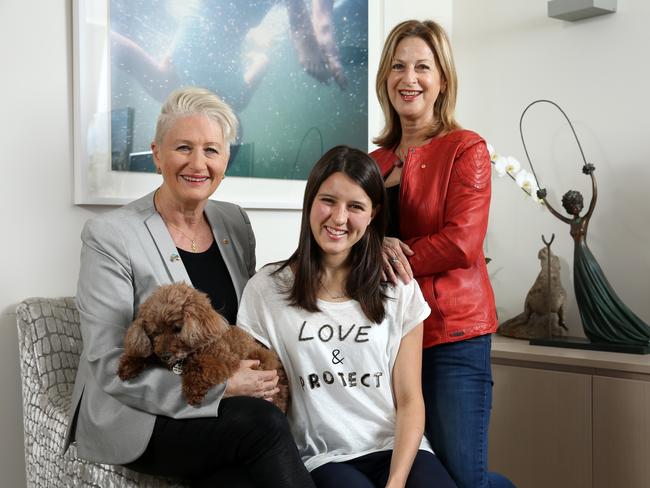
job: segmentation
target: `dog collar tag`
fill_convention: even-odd
[[[172,368],[172,372],[177,375],[181,375],[183,372],[183,366],[181,362],[174,364],[174,366]]]

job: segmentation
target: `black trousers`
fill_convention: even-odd
[[[344,462],[331,462],[314,469],[311,474],[318,488],[381,488],[385,486],[389,475],[392,450],[373,453]],[[436,456],[429,451],[419,450],[414,461],[406,483],[406,488],[456,488],[455,484]]]
[[[140,458],[124,466],[148,474],[186,478],[198,487],[249,488],[314,488],[312,480],[300,458],[285,416],[276,406],[264,400],[244,396],[221,399],[217,417],[179,420],[161,416],[157,417],[153,433],[146,450]]]

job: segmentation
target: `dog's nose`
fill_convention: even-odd
[[[171,359],[172,355],[171,353],[167,352],[165,353],[163,353],[160,355],[160,359],[165,362],[167,362]]]

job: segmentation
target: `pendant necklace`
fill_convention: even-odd
[[[196,235],[195,237],[191,237],[178,227],[168,222],[163,218],[163,221],[168,225],[172,227],[177,230],[188,239],[190,240],[191,244],[191,251],[196,253],[198,249],[198,247],[196,243]]]
[[[191,244],[191,251],[196,253],[198,251],[198,247],[196,243],[196,237],[191,237],[178,227],[171,223],[166,221],[162,214],[158,209],[156,202],[156,198],[158,193],[159,187],[154,193],[153,202],[154,208],[158,213],[165,224],[172,227],[177,230],[189,240]],[[174,260],[172,257],[172,261]]]
[[[325,285],[322,280],[319,280],[321,285],[323,289],[329,297],[330,299],[334,300],[338,300],[344,298],[348,296],[344,291],[344,293],[340,295],[333,295]]]

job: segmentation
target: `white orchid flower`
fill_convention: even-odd
[[[510,176],[522,190],[526,192],[534,201],[543,205],[543,200],[539,199],[536,194],[539,188],[534,174],[525,169],[521,169],[521,163],[515,158],[511,156],[502,156],[496,153],[491,145],[487,144],[488,150],[490,154],[490,158],[493,165],[498,176],[502,177],[506,175]]]
[[[507,159],[506,170],[508,174],[514,175],[518,173],[520,171],[521,167],[521,163],[515,158],[511,156],[509,156],[505,159]]]
[[[537,202],[537,199],[536,193],[539,188],[535,178],[533,174],[525,169],[521,169],[517,174],[515,178],[516,183]]]
[[[508,162],[507,158],[496,154],[496,158],[494,160],[495,171],[496,171],[498,176],[501,177],[505,176],[507,174],[507,170]]]

